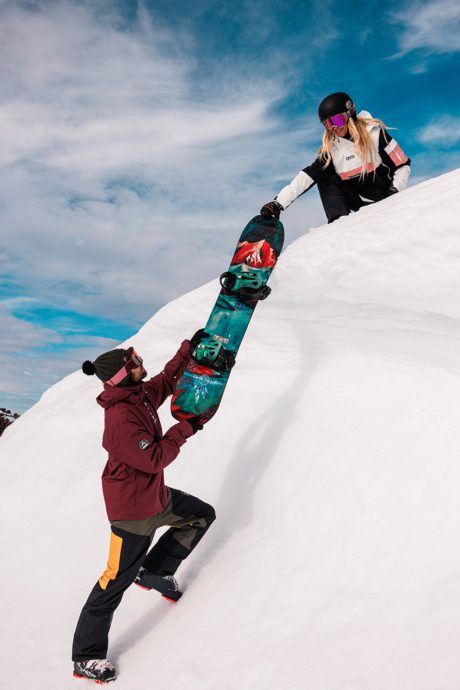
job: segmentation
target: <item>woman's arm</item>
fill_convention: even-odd
[[[404,190],[406,188],[408,181],[410,175],[411,169],[410,165],[404,165],[397,168],[394,173],[393,180],[393,185],[399,192]]]
[[[381,129],[379,139],[379,153],[383,163],[390,169],[393,179],[393,185],[399,192],[405,190],[411,171],[411,161],[404,153],[397,143],[386,130]]]
[[[315,183],[311,176],[302,169],[289,185],[285,186],[280,192],[275,199],[281,206],[284,210],[297,198],[309,190]]]
[[[303,194],[315,184],[315,182],[305,170],[301,170],[289,185],[285,186],[277,196],[274,201],[268,203],[263,206],[260,212],[262,216],[267,217],[275,216],[279,220],[280,212],[281,211],[285,210],[297,197]]]

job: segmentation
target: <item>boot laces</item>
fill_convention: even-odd
[[[162,579],[166,580],[171,583],[175,591],[180,591],[180,588],[178,583],[176,579],[171,575],[167,575],[169,576],[164,576],[164,578]]]
[[[108,659],[97,659],[95,660],[90,660],[86,661],[84,665],[88,670],[95,671],[102,671],[106,669],[113,670],[115,669]]]

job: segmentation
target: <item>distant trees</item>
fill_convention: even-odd
[[[0,408],[0,437],[4,431],[9,425],[13,423],[13,421],[19,418],[21,416],[17,413],[13,413],[5,408]]]

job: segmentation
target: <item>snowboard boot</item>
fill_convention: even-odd
[[[74,677],[94,680],[96,683],[103,684],[111,682],[115,680],[116,671],[112,664],[106,659],[100,659],[96,660],[93,660],[74,662]]]
[[[162,596],[166,599],[173,602],[177,602],[182,595],[179,585],[175,578],[171,575],[163,576],[153,574],[145,568],[141,567],[139,572],[134,581],[135,584],[144,589],[149,590],[153,589],[161,593]]]

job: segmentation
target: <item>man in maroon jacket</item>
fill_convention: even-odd
[[[107,658],[108,635],[113,613],[121,601],[124,591],[134,582],[144,589],[157,591],[170,601],[176,601],[183,595],[174,576],[178,567],[199,542],[215,518],[213,507],[184,492],[165,486],[163,469],[174,461],[187,439],[203,427],[194,418],[176,423],[163,435],[157,409],[172,393],[190,358],[190,343],[185,340],[174,357],[157,376],[143,383],[147,374],[141,359],[133,349],[118,349],[105,353],[92,362],[86,361],[81,368],[88,375],[96,374],[104,383],[104,389],[96,401],[105,411],[103,446],[108,453],[108,460],[102,475],[103,492],[112,532],[107,569],[95,585],[81,613],[74,636],[72,655],[75,677],[91,678],[100,683],[114,681],[116,672]],[[156,529],[165,525],[171,526],[148,553]],[[190,342],[198,342],[203,331],[199,331]]]

